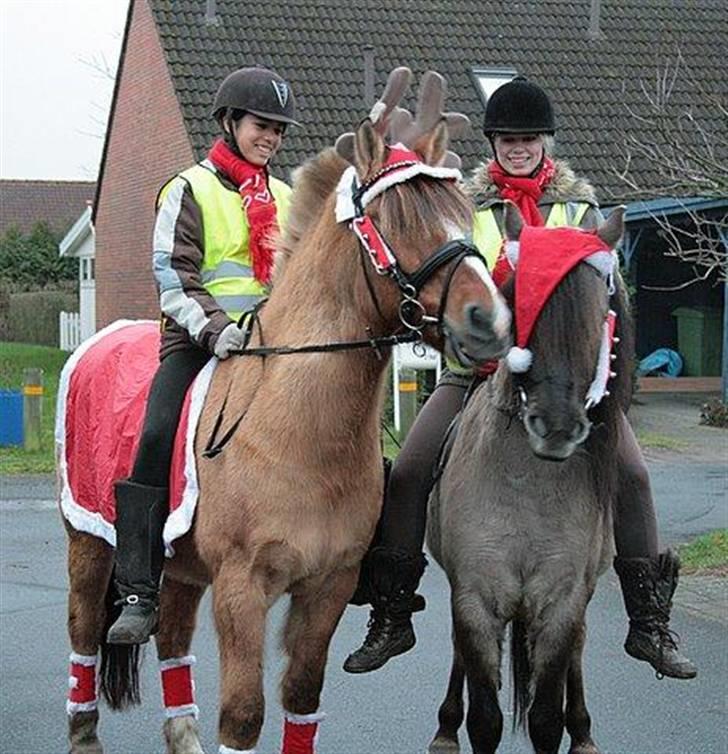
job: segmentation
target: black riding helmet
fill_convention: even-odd
[[[281,76],[270,70],[259,67],[240,68],[229,74],[222,82],[215,97],[211,116],[219,120],[227,110],[244,111],[270,120],[288,124],[299,125],[295,118],[295,100],[289,84]]]
[[[522,76],[517,76],[511,81],[497,88],[488,100],[484,122],[484,133],[491,141],[495,134],[502,133],[520,134],[525,133],[554,135],[555,131],[555,121],[553,109],[550,99],[543,89]]]

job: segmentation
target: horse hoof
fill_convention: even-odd
[[[69,726],[70,754],[103,754],[103,749],[101,744],[97,737],[96,731],[98,724],[98,710],[91,710],[93,711],[76,712],[69,717]]]
[[[198,730],[196,721],[194,717],[189,715],[166,719],[163,729],[167,746],[167,750],[166,754],[205,754],[199,740]]]
[[[578,744],[573,744],[569,750],[568,754],[601,754],[601,752],[593,741],[589,740]]]
[[[430,744],[426,754],[459,754],[460,750],[457,740],[448,739],[441,737],[436,737]]]

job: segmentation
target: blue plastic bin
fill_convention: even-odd
[[[23,395],[21,391],[15,390],[0,389],[0,446],[23,445]]]

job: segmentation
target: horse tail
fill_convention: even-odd
[[[530,703],[530,683],[532,670],[528,652],[526,626],[522,620],[516,619],[511,623],[511,640],[510,644],[511,656],[512,695],[513,731],[519,728],[525,731],[526,725],[526,716]]]
[[[101,644],[100,692],[110,708],[114,710],[123,710],[141,703],[139,676],[139,669],[142,653],[139,645],[121,645],[109,644],[104,639]],[[105,598],[106,618],[104,629],[104,638],[112,624],[120,614],[121,608],[117,603],[119,596],[112,577],[109,582]]]

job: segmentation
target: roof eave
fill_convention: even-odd
[[[88,205],[84,211],[58,245],[59,251],[59,256],[71,258],[76,256],[77,251],[90,234],[93,232],[92,215],[92,208]]]

